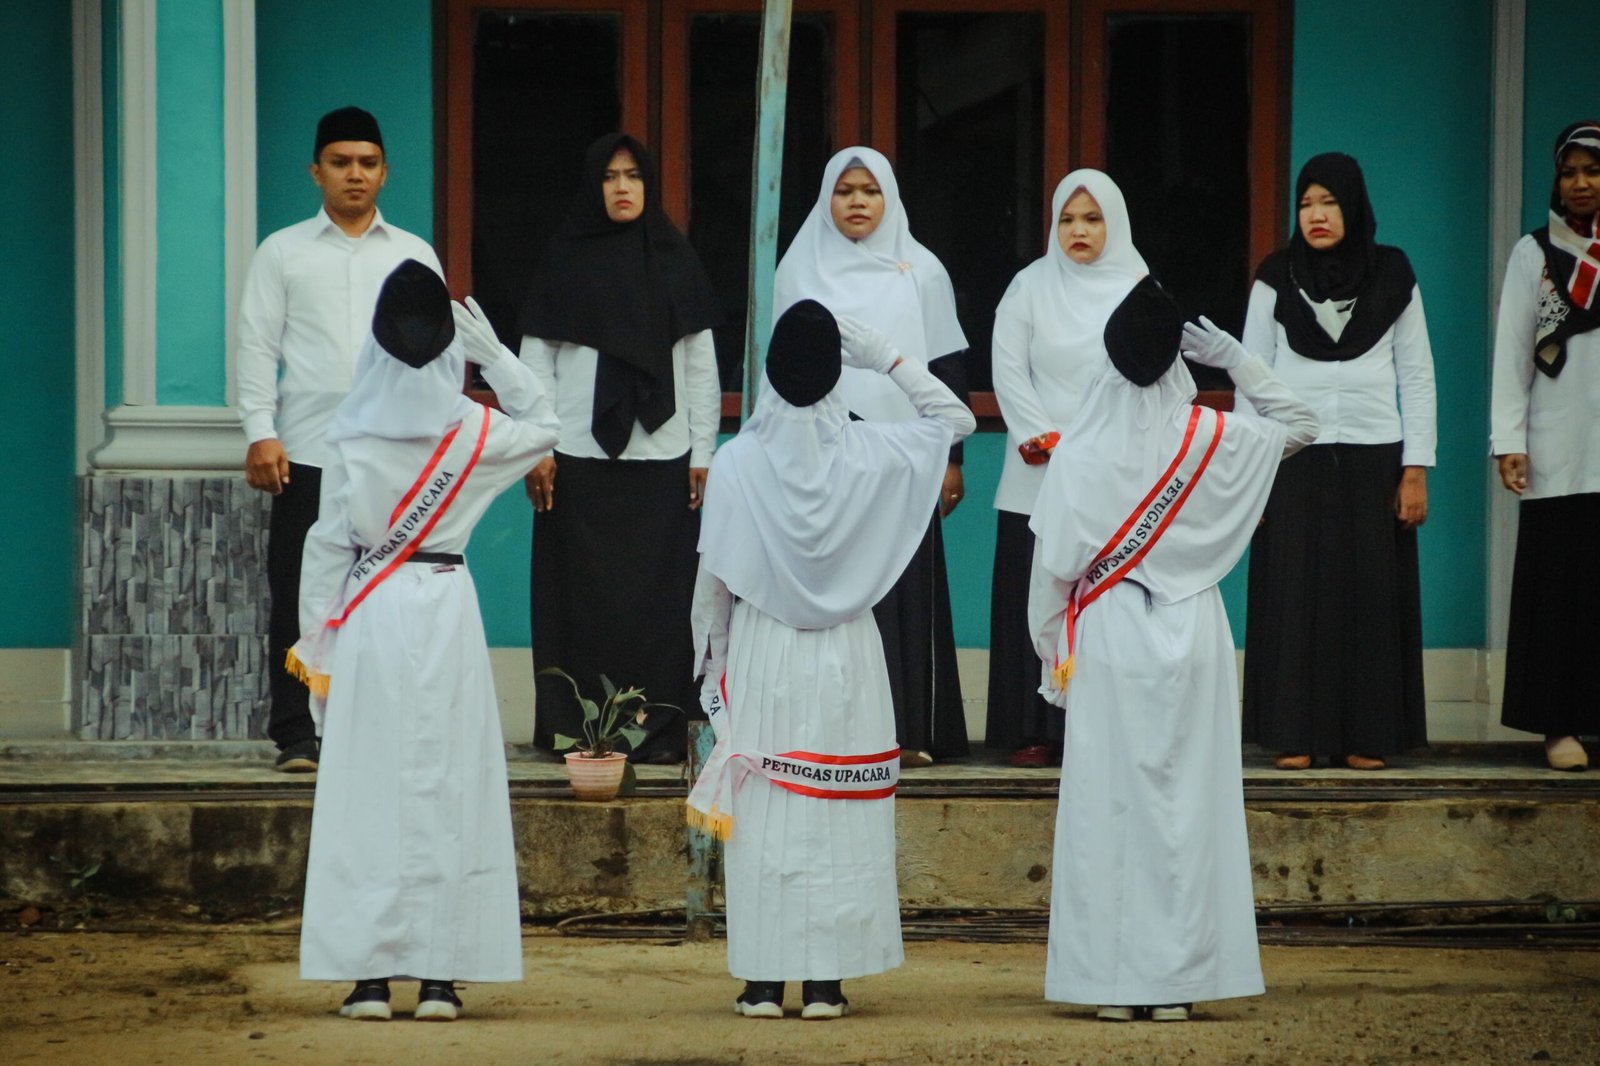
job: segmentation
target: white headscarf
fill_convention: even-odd
[[[1017,295],[1028,301],[1032,328],[1031,357],[1035,362],[1076,361],[1105,356],[1103,333],[1109,318],[1138,281],[1150,272],[1134,245],[1125,201],[1114,180],[1099,170],[1084,168],[1069,173],[1055,188],[1048,225],[1045,254],[1016,275]],[[1097,201],[1106,224],[1106,241],[1101,255],[1086,265],[1068,258],[1058,239],[1058,220],[1065,204],[1081,187]]]
[[[926,533],[928,515],[936,505],[953,435],[950,426],[928,418],[891,424],[851,420],[839,386],[811,407],[793,407],[764,381],[754,414],[734,439],[718,449],[709,474],[699,547],[703,566],[734,594],[795,629],[820,629],[839,625],[871,609],[895,583]]]
[[[387,439],[432,439],[442,437],[447,427],[475,412],[478,405],[463,394],[465,379],[465,357],[459,336],[442,353],[420,368],[414,368],[389,355],[370,333],[357,358],[353,388],[336,409],[327,439],[331,443],[360,436],[369,436]]]
[[[1053,453],[1030,520],[1039,563],[1058,578],[1073,583],[1087,571],[1097,555],[1168,469],[1184,438],[1197,388],[1181,357],[1153,384],[1139,388],[1109,364],[1094,382],[1079,413],[1063,428],[1061,441]],[[1222,415],[1225,427],[1215,452],[1167,530],[1129,576],[1161,603],[1175,603],[1219,582],[1244,553],[1266,503],[1283,449],[1285,430],[1281,423],[1245,416]],[[1215,413],[1203,408],[1192,449],[1209,447]],[[1031,632],[1039,633],[1043,620],[1030,617]]]
[[[951,280],[937,257],[912,237],[891,164],[881,153],[862,145],[836,152],[825,167],[818,199],[776,269],[773,320],[801,299],[816,299],[834,314],[854,317],[888,335],[901,354],[924,363],[969,347],[957,317]],[[840,232],[832,216],[832,193],[843,172],[856,166],[866,167],[883,191],[884,213],[876,230],[858,242]],[[846,366],[841,382],[848,408],[862,418],[891,421],[911,419],[916,413],[901,391],[882,374]]]

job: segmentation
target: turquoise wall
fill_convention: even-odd
[[[1412,0],[1399,19],[1390,0],[1301,0],[1295,6],[1290,182],[1306,158],[1326,150],[1346,151],[1362,162],[1378,222],[1378,240],[1405,249],[1417,273],[1434,354],[1439,416],[1439,466],[1429,474],[1429,518],[1420,535],[1425,646],[1481,647],[1486,637],[1487,375],[1490,342],[1488,197],[1491,99],[1491,6],[1488,0]]]
[[[1593,43],[1596,9],[1593,0],[1528,0],[1525,49],[1523,230],[1527,231],[1545,224],[1554,172],[1551,152],[1557,133],[1569,123],[1582,119],[1600,119],[1600,93],[1596,92],[1592,77],[1573,77],[1573,71],[1593,71]]]
[[[321,199],[308,174],[317,120],[326,112],[350,104],[372,111],[382,127],[390,172],[379,205],[387,220],[431,240],[432,228],[433,141],[431,4],[426,0],[358,0],[333,6],[323,0],[257,0],[258,237],[315,214]]]
[[[157,289],[156,293],[157,403],[175,405],[223,405],[226,401],[226,361],[228,354],[225,261],[226,207],[223,80],[223,10],[218,0],[165,0],[157,6]]]
[[[0,170],[0,203],[7,205],[6,222],[0,226],[0,263],[5,273],[0,289],[0,354],[4,370],[0,394],[0,443],[13,487],[0,528],[0,559],[4,559],[4,609],[0,609],[0,647],[66,647],[74,641],[75,451],[74,214],[70,5],[13,3],[0,6],[0,99],[0,141],[8,161]]]
[[[1301,0],[1295,6],[1291,171],[1315,152],[1338,148],[1358,156],[1366,168],[1384,239],[1409,251],[1422,287],[1435,352],[1441,411],[1440,466],[1430,477],[1431,516],[1422,536],[1426,644],[1430,646],[1476,646],[1485,640],[1484,386],[1488,355],[1487,261],[1459,249],[1487,248],[1490,18],[1488,1],[1418,0],[1397,23],[1391,4],[1370,0]],[[430,6],[423,0],[393,4],[361,3],[340,17],[366,26],[366,49],[397,61],[363,65],[358,77],[327,76],[328,53],[320,46],[327,6],[305,0],[258,0],[259,229],[262,235],[311,214],[318,202],[305,173],[314,121],[325,110],[351,102],[370,108],[383,122],[392,170],[381,206],[396,223],[425,235],[431,234],[432,142],[431,57]],[[958,643],[986,646],[995,513],[989,508],[1004,443],[999,435],[981,435],[968,446],[967,501],[946,525]],[[492,509],[476,535],[473,551],[491,644],[526,645],[529,508],[519,495],[509,494]],[[1530,23],[1540,19],[1579,24],[1571,1],[1531,0]],[[1223,584],[1238,636],[1243,637],[1243,567]],[[1558,81],[1548,78],[1536,88],[1530,60],[1530,115]],[[1566,39],[1530,24],[1529,41]],[[1549,133],[1530,138],[1542,159]],[[1440,136],[1439,116],[1450,116],[1450,136]]]

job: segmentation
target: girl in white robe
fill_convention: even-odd
[[[1046,999],[1100,1005],[1100,1018],[1129,1021],[1142,1008],[1159,1020],[1184,1020],[1193,1001],[1255,995],[1264,990],[1255,935],[1251,874],[1244,816],[1234,646],[1217,584],[1242,555],[1267,499],[1279,459],[1316,438],[1316,417],[1235,341],[1211,325],[1184,327],[1175,303],[1148,277],[1135,288],[1107,324],[1106,341],[1111,364],[1095,382],[1052,457],[1031,519],[1036,540],[1028,618],[1043,665],[1042,696],[1065,711],[1065,742],[1053,863]],[[1186,355],[1229,371],[1260,414],[1225,414],[1193,405],[1196,386],[1178,355],[1180,331]]]
[[[452,1019],[460,1008],[453,981],[512,981],[521,979],[520,913],[503,744],[488,655],[473,579],[460,556],[475,526],[499,492],[516,483],[557,440],[557,426],[533,373],[500,345],[484,319],[450,303],[442,281],[427,268],[408,262],[387,282],[353,388],[336,413],[318,520],[306,540],[300,599],[303,637],[293,651],[301,673],[312,685],[322,743],[307,874],[301,941],[301,977],[358,982],[340,1013],[350,1018],[389,1018],[389,978],[422,979],[416,1018]],[[362,562],[398,528],[408,535],[385,577],[356,596]],[[506,414],[481,407],[460,394],[467,357],[481,365]],[[419,269],[408,295],[396,279],[410,266]],[[422,520],[405,529],[406,508],[425,508]],[[477,453],[463,463],[451,459],[462,446]]]
[[[747,983],[734,1008],[747,1017],[782,1017],[783,982],[802,980],[804,1018],[838,1017],[847,1007],[839,982],[891,969],[903,961],[895,860],[893,789],[899,767],[885,658],[871,609],[898,577],[921,538],[939,491],[950,444],[976,428],[970,412],[917,361],[901,358],[884,336],[844,318],[838,322],[816,301],[801,301],[776,323],[757,410],[735,439],[717,452],[708,484],[695,612],[696,672],[704,672],[717,745],[690,798],[690,820],[724,837],[729,968]],[[918,417],[900,422],[851,421],[838,387],[841,334],[850,365],[882,373],[909,399]]]

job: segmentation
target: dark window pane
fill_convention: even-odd
[[[598,137],[619,127],[621,17],[611,14],[484,13],[479,15],[474,37],[473,194],[472,258],[475,294],[504,340],[516,349],[516,321],[533,267],[546,240],[558,225],[575,190],[585,147]]]
[[[704,14],[691,17],[689,32],[689,88],[690,236],[727,310],[726,324],[714,334],[723,390],[740,391],[747,304],[751,213],[752,151],[756,133],[755,93],[760,43],[759,14]],[[785,249],[814,204],[824,165],[832,152],[834,66],[832,17],[821,13],[796,13],[792,20],[778,251]]]
[[[1148,16],[1119,14],[1108,21],[1107,169],[1125,193],[1138,247],[1152,270],[1191,315],[1204,313],[1236,335],[1242,325],[1253,266],[1249,261],[1249,88],[1250,28],[1248,15]],[[1226,374],[1196,366],[1196,381],[1204,388],[1230,388]]]
[[[1042,253],[1044,234],[1041,181],[1043,141],[1043,16],[1038,14],[902,13],[897,19],[896,174],[914,236],[940,258],[952,277],[960,320],[969,341],[968,374],[972,389],[991,389],[989,355],[995,307],[1016,271]]]

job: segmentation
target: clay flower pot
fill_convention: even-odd
[[[576,797],[581,800],[608,801],[616,797],[621,785],[627,760],[625,753],[614,752],[600,757],[592,757],[584,752],[569,752],[564,755],[570,783]]]

